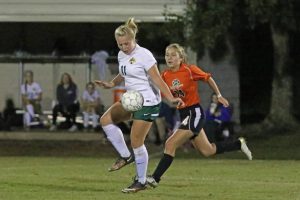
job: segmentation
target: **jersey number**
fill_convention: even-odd
[[[176,93],[173,95],[176,97],[180,97],[180,98],[185,96],[184,92],[181,90],[179,89],[172,92]]]
[[[121,69],[121,73],[124,75],[126,75],[126,66],[125,65],[123,66],[122,64]]]

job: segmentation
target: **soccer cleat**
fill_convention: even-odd
[[[146,183],[153,188],[156,188],[158,186],[158,182],[156,182],[156,180],[152,177],[154,176],[149,175],[151,176],[147,176],[146,179]]]
[[[57,126],[56,125],[52,125],[49,130],[52,132],[57,130]]]
[[[146,180],[146,185],[148,185],[153,188],[156,188],[158,186],[158,182],[156,182],[156,181],[153,177],[152,175],[147,175]],[[138,178],[136,174],[132,179],[135,183],[136,182],[138,181]]]
[[[128,156],[130,157],[125,158],[121,157],[117,159],[115,163],[111,166],[112,167],[107,170],[110,172],[115,171],[120,169],[125,166],[135,161],[134,160],[134,159],[132,155]]]
[[[137,181],[134,181],[129,187],[122,189],[122,192],[125,193],[133,193],[137,192],[141,190],[143,190],[147,188],[146,185],[147,184],[143,184]]]
[[[241,143],[241,151],[246,155],[249,160],[252,160],[252,154],[248,147],[247,148],[246,140],[242,137],[239,138],[239,139]]]
[[[68,130],[70,132],[74,132],[78,130],[77,126],[75,124],[71,126]]]

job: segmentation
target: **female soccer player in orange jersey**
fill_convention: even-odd
[[[162,176],[170,166],[175,156],[176,149],[185,143],[186,141],[191,140],[194,147],[202,153],[206,157],[224,152],[241,150],[247,156],[249,160],[252,160],[252,155],[246,144],[244,138],[240,138],[234,141],[228,141],[213,143],[209,142],[203,128],[205,117],[203,110],[200,104],[200,98],[198,92],[198,85],[197,81],[201,80],[207,83],[217,96],[219,102],[223,104],[225,107],[230,106],[228,102],[222,95],[215,82],[209,73],[206,73],[196,66],[187,64],[184,48],[175,43],[176,44],[170,44],[166,49],[165,58],[168,69],[162,73],[162,77],[175,97],[180,97],[185,104],[184,107],[179,107],[180,116],[182,121],[180,126],[166,142],[165,147],[164,154],[154,172],[151,176],[147,177],[147,182],[151,187],[156,187]]]

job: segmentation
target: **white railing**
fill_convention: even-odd
[[[165,18],[163,14],[166,11],[178,14],[183,14],[187,0],[83,0],[8,0],[0,0],[0,22],[122,22],[129,17],[133,16],[138,20],[145,22],[164,22]]]

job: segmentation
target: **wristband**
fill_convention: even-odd
[[[219,94],[218,93],[217,98],[221,98],[222,96],[223,95]]]

